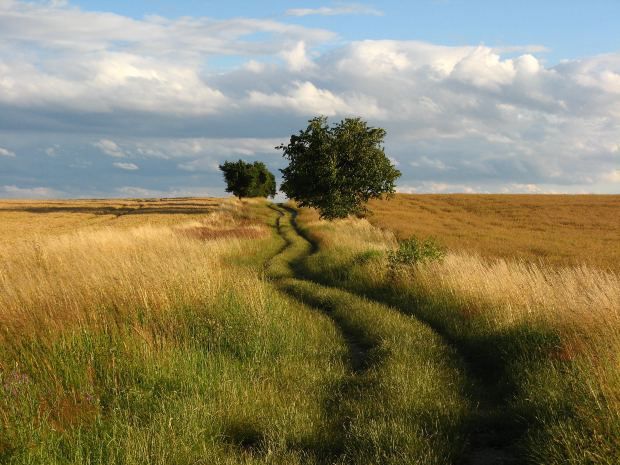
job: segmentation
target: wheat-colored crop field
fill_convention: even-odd
[[[201,217],[215,210],[222,200],[213,198],[171,198],[169,199],[119,199],[49,200],[43,201],[21,200],[0,200],[0,244],[26,241],[31,239],[80,231],[110,228],[119,229],[145,225],[158,226],[167,226]]]
[[[424,237],[433,236],[452,251],[470,251],[488,257],[520,258],[557,265],[593,265],[602,268],[620,270],[620,195],[492,195],[470,194],[437,195],[429,194],[399,194],[388,200],[376,200],[370,202],[371,215],[369,219],[372,224],[393,231],[400,239],[414,235]]]

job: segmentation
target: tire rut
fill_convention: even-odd
[[[334,322],[342,336],[344,341],[347,346],[349,355],[349,366],[354,373],[358,373],[363,371],[369,367],[369,351],[374,347],[361,341],[358,335],[351,331],[336,318],[333,314],[331,308],[327,305],[318,301],[311,301],[306,297],[294,292],[291,288],[282,283],[282,278],[278,278],[279,282],[278,287],[281,291],[319,310],[331,318]],[[276,230],[285,242],[283,246],[272,259],[267,262],[264,268],[268,269],[275,258],[279,256],[287,249],[292,246],[292,242],[285,235],[282,230],[281,219],[287,214],[280,209],[269,206],[280,215],[276,221]],[[301,261],[314,253],[314,245],[310,242],[308,242],[311,248],[310,252],[294,258],[293,261]],[[299,279],[297,273],[293,270],[294,266],[290,265],[293,276],[287,278],[299,281],[309,281],[305,279]],[[291,222],[293,229],[300,238],[307,240],[299,234]]]

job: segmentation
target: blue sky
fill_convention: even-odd
[[[404,192],[620,192],[620,35],[617,31],[620,1],[523,1],[517,2],[438,0],[365,2],[275,1],[264,2],[168,1],[42,1],[0,0],[0,197],[45,197],[222,195],[224,186],[216,165],[229,158],[262,159],[274,170],[283,166],[281,155],[273,149],[315,115],[324,114],[333,120],[356,115],[387,129],[386,150],[403,173],[397,189]]]
[[[620,2],[612,0],[583,1],[579,0],[526,0],[507,2],[492,0],[438,0],[359,2],[354,3],[382,12],[381,16],[359,14],[349,15],[344,20],[342,15],[327,16],[311,15],[296,18],[286,17],[285,11],[295,8],[318,8],[328,6],[351,5],[352,3],[269,1],[262,2],[250,1],[152,1],[89,1],[71,2],[86,9],[115,12],[137,18],[155,14],[173,18],[183,16],[207,16],[217,18],[243,17],[283,19],[310,27],[326,28],[338,32],[343,41],[371,39],[418,40],[447,45],[478,44],[501,46],[540,44],[550,49],[545,55],[549,63],[554,64],[563,59],[569,59],[620,50],[620,36],[618,32],[620,13]]]

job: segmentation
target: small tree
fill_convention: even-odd
[[[380,128],[369,127],[366,122],[359,118],[348,118],[329,128],[326,117],[317,117],[309,121],[308,127],[297,135],[292,135],[288,145],[283,144],[277,147],[289,161],[289,165],[281,171],[283,175],[282,191],[290,198],[298,202],[300,206],[305,206],[317,208],[321,217],[328,219],[343,218],[350,214],[362,215],[366,210],[365,204],[371,199],[394,193],[395,181],[401,174],[392,164],[385,154],[382,146],[386,131]]]
[[[265,164],[261,162],[247,163],[239,159],[236,163],[227,161],[218,167],[223,172],[227,186],[226,191],[232,193],[239,198],[246,197],[274,197],[276,193],[276,184],[274,175],[268,170]]]

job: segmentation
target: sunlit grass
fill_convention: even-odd
[[[284,215],[277,229],[278,208],[261,201],[179,199],[154,201],[78,201],[3,208],[5,239],[0,246],[0,463],[210,464],[419,463],[424,465],[472,462],[472,436],[480,429],[502,426],[519,463],[555,464],[620,463],[620,277],[600,266],[560,266],[538,261],[477,254],[452,247],[444,259],[413,266],[389,267],[389,252],[399,245],[393,232],[356,218],[326,223],[304,209],[298,220],[319,251],[297,234]]]
[[[1,247],[0,306],[0,463],[232,463],[311,463],[314,444],[322,441],[323,403],[325,392],[342,370],[342,347],[329,320],[289,300],[261,279],[261,260],[282,246],[264,224],[247,225],[254,215],[270,216],[265,207],[252,202],[244,204],[226,204],[212,217],[173,227],[151,226],[81,231]],[[247,229],[261,233],[249,239],[241,238]],[[218,234],[190,234],[195,231],[224,231]]]
[[[112,228],[116,230],[148,225],[153,226],[170,226],[204,217],[221,209],[222,199],[212,198],[181,198],[177,199],[123,199],[79,200],[50,200],[46,201],[20,200],[0,200],[0,246],[30,241],[44,237],[55,236],[78,231],[91,231]]]

